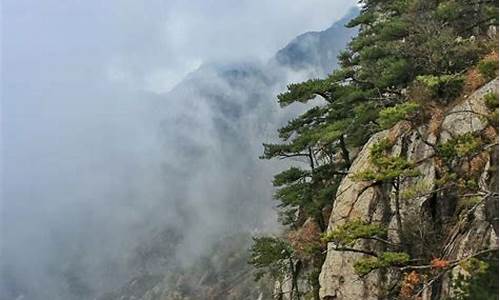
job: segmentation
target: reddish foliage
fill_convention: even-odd
[[[466,75],[465,86],[465,90],[467,93],[471,93],[476,90],[480,87],[485,84],[485,80],[477,68],[473,68],[468,71]]]
[[[487,55],[486,55],[484,59],[490,61],[498,61],[499,59],[499,55],[497,51],[493,51],[491,52]]]
[[[443,259],[435,258],[431,261],[432,268],[437,269],[445,269],[449,267],[449,261]]]
[[[321,232],[317,224],[310,219],[309,219],[297,230],[291,231],[288,235],[288,239],[295,251],[301,256],[306,257],[310,257],[310,253],[307,252],[312,248],[316,248],[321,247],[320,234]]]
[[[486,165],[490,158],[488,154],[484,152],[480,154],[471,159],[468,163],[468,170],[471,176],[472,175],[480,176],[481,174],[484,170],[485,165]]]
[[[414,299],[415,290],[417,286],[421,283],[421,279],[419,274],[415,271],[413,271],[405,275],[405,278],[401,286],[400,293],[400,299]]]

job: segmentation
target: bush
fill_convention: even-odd
[[[498,71],[498,61],[487,61],[483,60],[478,64],[478,68],[482,76],[488,81],[493,79],[497,77]]]
[[[457,277],[453,281],[453,287],[456,295],[450,299],[457,300],[494,300],[498,299],[498,272],[498,251],[490,256],[480,259],[472,258],[460,265],[469,274],[465,275],[459,273]]]
[[[489,109],[493,111],[496,109],[498,109],[499,103],[499,98],[497,93],[490,92],[484,96],[484,100],[486,105]]]
[[[478,154],[481,149],[482,142],[480,138],[475,136],[471,133],[467,133],[451,139],[448,141],[439,145],[438,146],[438,153],[442,159],[448,162],[461,158],[468,157]]]
[[[382,110],[379,113],[378,123],[381,128],[385,129],[389,128],[393,126],[398,122],[402,120],[406,120],[410,118],[417,112],[420,107],[420,105],[414,102],[404,102],[406,103],[399,104],[392,107],[389,107]]]
[[[359,220],[352,220],[340,226],[334,230],[324,234],[322,238],[325,242],[333,242],[339,245],[352,246],[360,239],[367,239],[375,237],[383,237],[387,235],[387,230],[378,224],[371,224],[367,222]]]
[[[253,244],[250,249],[250,256],[249,263],[258,269],[260,269],[256,274],[255,279],[256,281],[262,278],[268,272],[272,277],[277,278],[285,273],[288,266],[288,260],[293,256],[293,249],[289,243],[283,239],[272,237],[253,237]]]
[[[487,56],[479,62],[478,66],[477,66],[479,71],[486,81],[490,81],[498,76],[498,54],[494,52]]]
[[[477,67],[472,68],[467,72],[465,82],[465,87],[466,93],[471,93],[478,89],[480,87],[484,85],[486,81],[485,81],[484,77],[480,72]]]
[[[368,257],[360,259],[354,263],[354,267],[355,271],[361,276],[366,275],[372,271],[377,269],[390,267],[393,266],[401,266],[406,264],[410,261],[410,257],[407,253],[401,252],[383,252],[380,256],[376,257]]]
[[[464,84],[465,80],[464,76],[460,75],[442,75],[438,76],[430,75],[425,75],[423,76],[418,76],[416,80],[417,86],[427,91],[431,98],[440,102],[447,103],[460,95],[462,91]]]
[[[379,141],[378,143],[374,144],[370,150],[370,160],[375,168],[371,168],[358,172],[353,175],[353,179],[359,181],[371,181],[390,182],[399,177],[416,177],[420,175],[419,171],[417,170],[414,162],[409,161],[402,157],[394,156],[386,152],[392,148],[393,143],[386,138]]]

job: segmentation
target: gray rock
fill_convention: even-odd
[[[370,148],[383,138],[396,139],[391,154],[401,156],[418,163],[419,177],[406,180],[400,187],[400,194],[414,190],[418,190],[417,196],[410,200],[400,199],[400,207],[403,224],[425,228],[426,224],[439,223],[447,220],[456,204],[456,200],[445,195],[439,195],[440,199],[432,199],[429,192],[435,189],[434,182],[438,168],[432,158],[437,141],[443,142],[451,138],[465,133],[481,131],[487,126],[484,117],[488,112],[483,100],[484,95],[490,92],[498,92],[498,78],[481,88],[468,97],[455,104],[446,112],[437,136],[430,132],[429,127],[423,126],[415,130],[402,123],[397,124],[393,129],[380,132],[373,136],[362,149],[348,172],[353,174],[371,167],[369,156]],[[385,291],[394,283],[398,273],[374,271],[361,279],[355,272],[353,266],[356,261],[366,255],[359,253],[335,250],[333,245],[329,245],[326,258],[320,276],[320,298],[326,300],[389,299]],[[328,230],[334,230],[349,220],[357,219],[383,223],[389,227],[389,239],[395,242],[399,241],[394,213],[395,203],[393,187],[356,181],[350,176],[346,176],[340,185],[329,221]],[[498,244],[498,234],[487,216],[486,203],[481,203],[467,221],[446,236],[446,259],[451,260],[460,259],[488,246]],[[443,279],[438,290],[442,297],[452,294],[450,278]],[[487,183],[499,179],[490,177],[487,163],[481,181],[485,189],[489,188]],[[383,246],[375,243],[359,242],[353,248],[360,250]],[[429,290],[423,293],[423,299],[431,299],[433,293]],[[457,267],[451,273],[455,275],[464,271]],[[411,223],[415,219],[420,225]]]

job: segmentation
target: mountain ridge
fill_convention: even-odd
[[[147,247],[140,250],[144,257],[134,258],[135,264],[143,266],[122,288],[101,296],[98,300],[133,299],[149,300],[166,299],[222,299],[269,299],[274,283],[261,285],[253,282],[253,271],[247,263],[250,232],[268,231],[269,225],[262,224],[263,220],[275,220],[274,210],[270,209],[272,192],[268,184],[271,172],[263,171],[269,175],[262,174],[262,166],[258,158],[261,154],[260,140],[268,139],[269,134],[291,114],[280,116],[274,97],[294,75],[300,80],[312,74],[322,76],[326,73],[322,64],[333,65],[336,61],[336,54],[332,55],[330,50],[319,59],[313,58],[326,48],[301,54],[306,63],[296,65],[290,64],[295,58],[290,61],[278,61],[278,52],[282,58],[293,53],[292,46],[310,42],[302,38],[311,34],[321,35],[329,31],[338,33],[345,31],[339,38],[329,35],[320,40],[332,39],[331,43],[338,44],[333,51],[344,48],[351,37],[353,31],[344,27],[346,17],[321,32],[302,34],[277,52],[268,62],[249,61],[233,62],[225,64],[205,64],[189,74],[165,96],[165,102],[157,108],[166,112],[162,128],[165,144],[177,144],[174,148],[167,149],[179,158],[178,164],[165,166],[168,172],[177,172],[179,178],[198,176],[196,170],[186,170],[182,166],[191,165],[203,170],[215,167],[224,169],[229,181],[227,195],[212,202],[218,207],[222,206],[227,212],[226,219],[238,214],[240,220],[230,221],[234,228],[229,228],[224,224],[204,231],[213,231],[223,235],[215,238],[204,237],[199,251],[194,250],[192,265],[203,264],[218,258],[209,253],[222,251],[235,259],[235,264],[209,263],[207,271],[221,264],[223,269],[212,270],[212,276],[221,276],[216,286],[205,280],[198,269],[187,269],[178,262],[185,244],[191,244],[193,238],[199,239],[199,235],[190,231],[198,232],[196,216],[189,216],[189,205],[189,197],[180,195],[179,209],[185,214],[184,224],[179,224],[177,229],[161,229],[159,235],[174,236],[176,245],[172,246],[170,239],[159,238]],[[168,104],[185,106],[185,115],[179,116],[169,114]],[[244,284],[237,284],[230,272],[237,270],[237,274],[243,272],[248,277]],[[171,122],[175,122],[178,128],[180,123],[185,130],[173,132]],[[244,182],[230,181],[239,178],[242,173],[248,179]],[[217,137],[215,141],[204,139],[209,133]],[[179,228],[187,229],[187,233],[178,235]],[[217,153],[215,163],[212,155],[213,151]],[[311,46],[320,48],[320,42]],[[235,164],[225,165],[232,161],[239,161]],[[166,257],[160,254],[164,247]],[[231,194],[238,195],[236,202]],[[260,216],[266,210],[268,215]],[[252,285],[259,288],[252,291]],[[212,294],[214,298],[205,298]]]

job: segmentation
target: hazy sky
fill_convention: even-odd
[[[34,77],[39,84],[46,84],[46,80],[62,81],[61,75],[67,78],[63,81],[88,79],[89,76],[124,82],[135,87],[159,91],[165,91],[200,64],[212,60],[223,60],[254,56],[266,59],[292,38],[306,31],[323,29],[344,14],[353,1],[347,0],[201,0],[151,0],[147,1],[125,0],[96,1],[92,0],[3,0],[4,44],[4,68],[9,78],[17,82]],[[32,73],[27,79],[26,69]]]
[[[342,16],[354,2],[349,0],[147,0],[1,0],[2,43],[1,64],[1,165],[2,177],[0,246],[4,246],[10,259],[17,259],[22,269],[41,268],[29,271],[35,285],[44,286],[44,263],[55,263],[47,259],[65,259],[67,247],[78,249],[92,235],[93,241],[105,245],[117,226],[132,230],[144,223],[144,212],[156,212],[158,199],[166,194],[161,167],[166,160],[158,134],[158,125],[162,117],[154,108],[165,99],[161,97],[185,76],[203,63],[235,61],[248,58],[266,60],[298,34],[308,31],[324,29]],[[116,237],[116,243],[126,243],[128,237]],[[101,227],[108,222],[116,227]],[[161,211],[168,220],[169,211]],[[170,109],[174,110],[180,107],[174,103]],[[66,248],[56,248],[57,244],[64,244]]]

